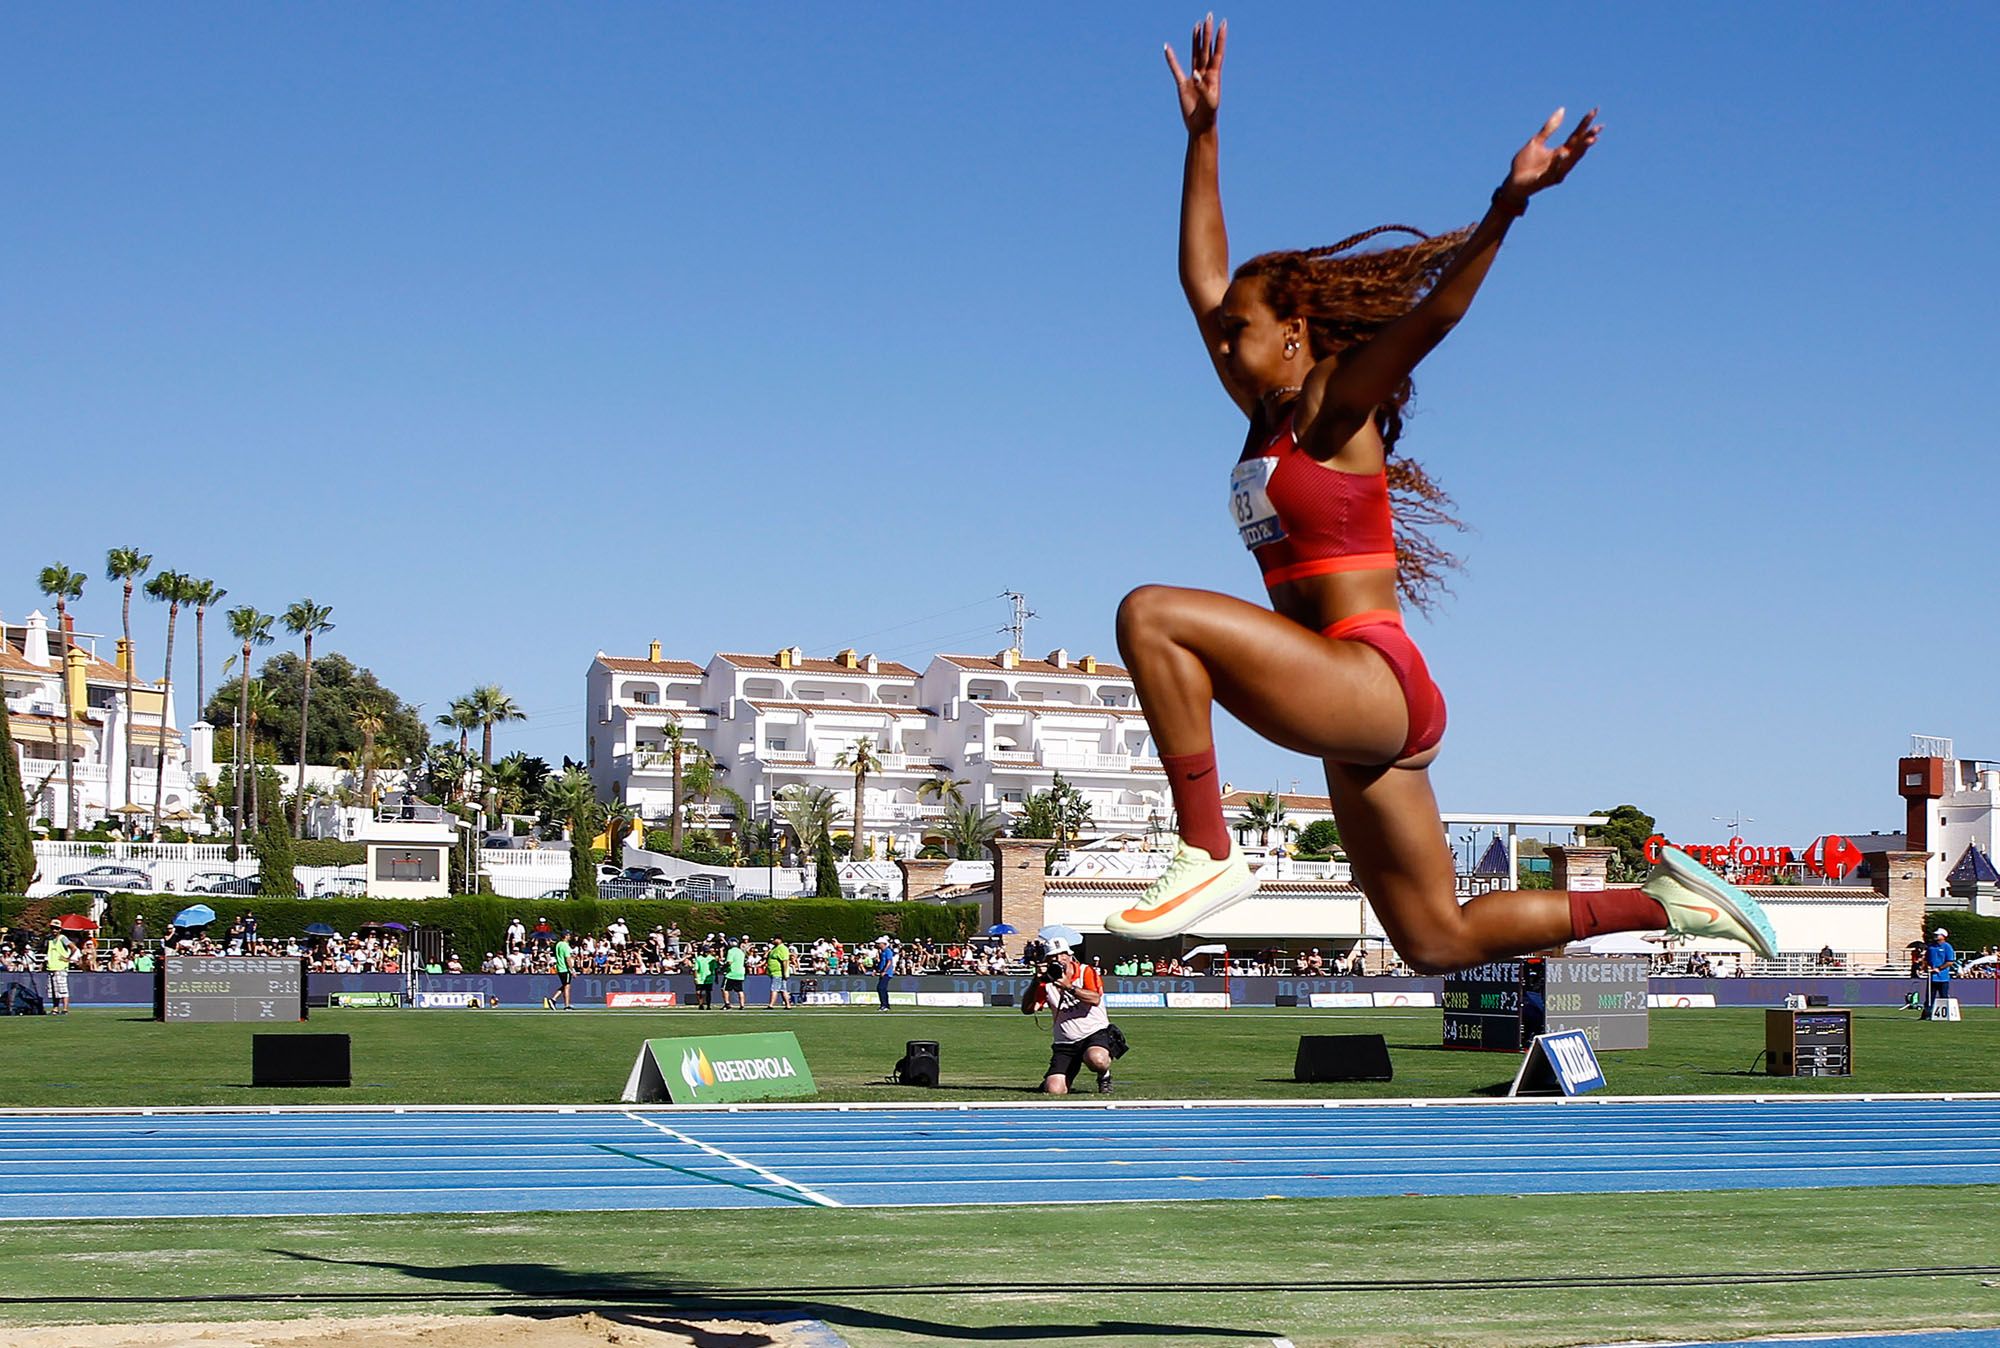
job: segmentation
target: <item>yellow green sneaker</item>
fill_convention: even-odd
[[[1748,945],[1764,959],[1776,958],[1775,932],[1767,916],[1755,900],[1675,847],[1666,846],[1641,891],[1661,904],[1667,913],[1669,929],[1681,935],[1715,937]]]
[[[1106,918],[1105,926],[1108,932],[1136,939],[1150,939],[1176,936],[1192,929],[1203,920],[1255,893],[1259,886],[1240,850],[1233,850],[1228,858],[1217,861],[1208,852],[1182,841],[1165,872],[1150,885],[1133,905]]]

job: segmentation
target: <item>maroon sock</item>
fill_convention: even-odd
[[[1634,888],[1596,891],[1568,891],[1568,895],[1574,940],[1612,932],[1662,929],[1669,925],[1663,904]]]
[[[1179,836],[1188,843],[1203,850],[1219,861],[1230,854],[1230,840],[1223,813],[1220,786],[1216,776],[1216,759],[1212,745],[1198,754],[1162,755],[1161,759],[1168,780],[1173,805],[1177,815]]]

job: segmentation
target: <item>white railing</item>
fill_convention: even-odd
[[[1133,756],[1129,753],[1088,750],[1077,751],[1043,748],[1038,755],[1039,763],[1045,767],[1086,771],[1122,772],[1130,770]]]
[[[485,869],[535,869],[561,871],[566,875],[570,862],[568,843],[543,843],[537,848],[479,848],[480,866]]]
[[[1027,751],[992,749],[987,752],[988,759],[992,764],[1000,766],[1037,766],[1037,757],[1035,753]]]

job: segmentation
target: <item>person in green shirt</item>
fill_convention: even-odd
[[[713,1003],[712,991],[716,962],[713,956],[705,949],[699,949],[695,955],[693,961],[694,992],[697,1006],[703,1009],[710,1009]]]
[[[555,971],[559,979],[559,990],[562,1009],[572,1009],[571,996],[573,949],[570,942],[574,932],[565,930],[556,943],[554,950]],[[545,1004],[552,1009],[556,1006],[555,997],[545,998]]]
[[[794,960],[793,953],[780,937],[769,948],[766,955],[766,970],[770,980],[769,1008],[777,1007],[781,996],[787,1008],[794,1006],[789,984],[790,973]]]
[[[69,998],[68,973],[75,948],[57,922],[52,921],[45,953],[45,968],[48,975],[50,995],[50,1014],[68,1014]]]
[[[727,1010],[733,995],[737,1009],[747,1009],[744,998],[744,981],[747,975],[748,957],[748,937],[744,936],[726,950],[726,969],[724,991],[724,1005]]]

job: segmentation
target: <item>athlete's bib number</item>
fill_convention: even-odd
[[[1231,508],[1233,517],[1245,546],[1253,550],[1284,539],[1286,535],[1268,493],[1269,484],[1279,462],[1278,456],[1268,456],[1238,462],[1232,473]]]

